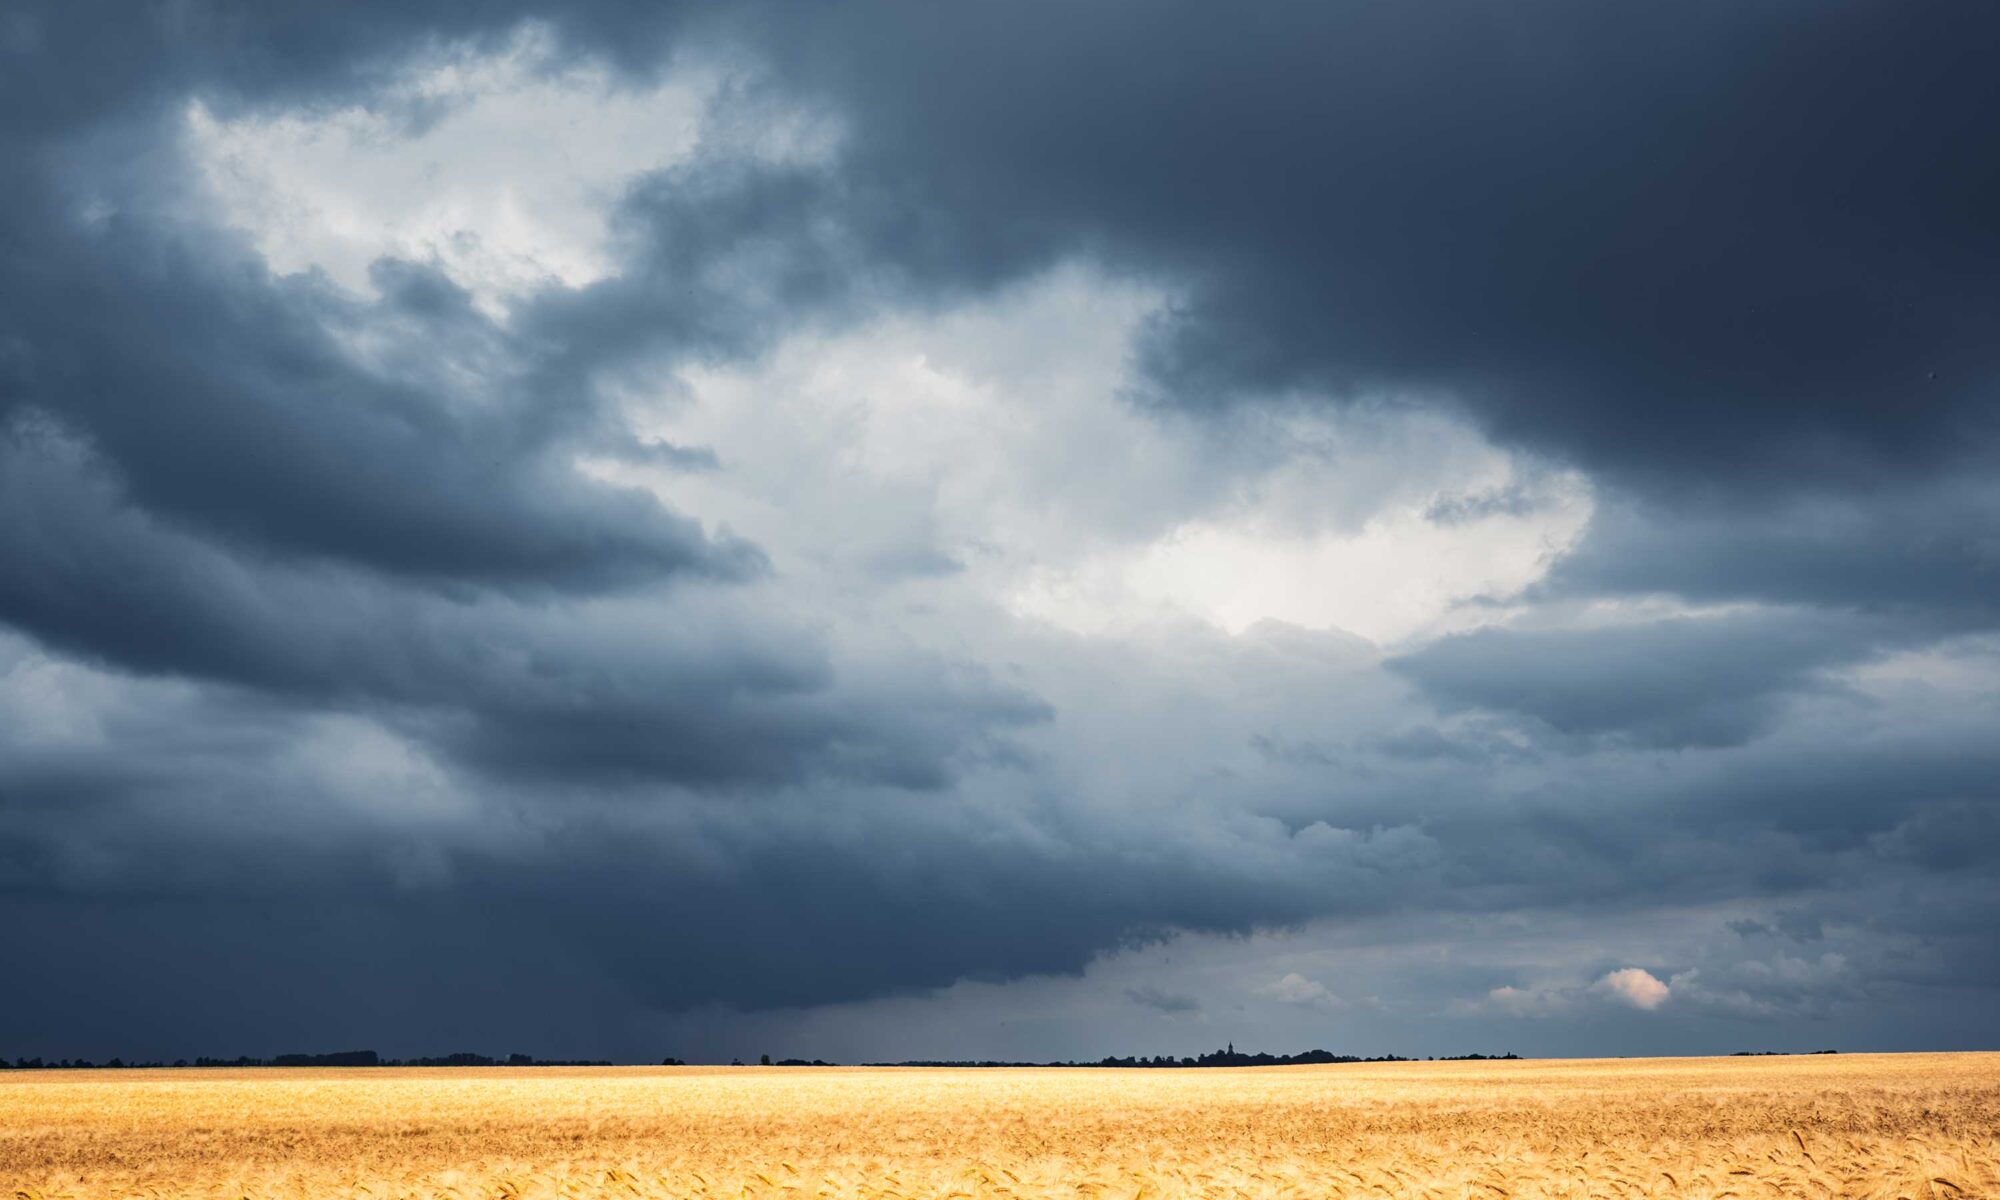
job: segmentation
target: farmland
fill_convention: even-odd
[[[2000,1196],[2000,1053],[1711,1059],[1368,1064],[1236,1070],[633,1068],[327,1069],[20,1071],[0,1074],[0,1196],[91,1198],[709,1197],[1082,1198],[1351,1196],[1534,1197]]]

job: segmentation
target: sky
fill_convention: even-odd
[[[0,964],[0,1055],[144,1059],[340,1050],[602,1058],[1061,1059],[1241,1048],[1379,1054],[1651,1055],[1759,1050],[2000,1048],[2000,82],[2000,11],[1983,4],[1206,3],[744,4],[0,0]]]

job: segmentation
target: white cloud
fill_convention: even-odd
[[[1589,510],[1585,497],[1571,492],[1548,509],[1521,516],[1492,517],[1469,526],[1442,526],[1429,522],[1415,505],[1393,507],[1352,532],[1293,534],[1269,531],[1254,517],[1193,522],[1117,561],[1114,568],[1136,601],[1177,602],[1235,633],[1266,619],[1319,628],[1340,628],[1380,642],[1413,635],[1443,616],[1454,603],[1475,596],[1510,596],[1540,577],[1551,559],[1579,533]]]
[[[1671,990],[1669,986],[1645,970],[1638,968],[1625,968],[1605,974],[1593,985],[1593,989],[1635,1008],[1650,1011],[1658,1008],[1670,998]]]
[[[1313,1007],[1337,1007],[1341,1001],[1319,981],[1307,978],[1296,972],[1291,972],[1272,982],[1254,989],[1255,994],[1286,1004]]]
[[[1460,1013],[1495,1011],[1516,1017],[1545,1018],[1568,1014],[1591,1002],[1610,1002],[1648,1011],[1656,1009],[1671,997],[1672,988],[1641,968],[1625,968],[1607,973],[1586,987],[1574,982],[1547,982],[1522,986],[1502,986],[1491,989],[1478,1002],[1457,1006]]]
[[[255,112],[224,119],[197,100],[186,111],[186,145],[228,223],[248,233],[273,270],[285,275],[317,267],[346,288],[367,291],[369,264],[384,254],[438,265],[491,315],[502,315],[510,298],[549,284],[578,287],[616,272],[607,244],[606,214],[632,178],[686,158],[704,138],[704,117],[725,76],[717,67],[679,62],[650,87],[624,85],[598,64],[561,57],[551,35],[530,25],[498,54],[464,52],[418,61],[373,101],[330,110]],[[821,153],[828,138],[808,122],[779,118],[751,151],[797,158]]]
[[[1135,338],[1168,296],[1073,265],[982,302],[943,312],[894,314],[841,334],[797,336],[752,367],[691,367],[631,403],[640,438],[713,448],[726,469],[696,478],[635,463],[593,462],[593,471],[653,488],[675,507],[704,513],[766,546],[789,571],[809,566],[868,588],[884,563],[955,564],[959,585],[1014,616],[1087,637],[1121,637],[1195,621],[1238,635],[1267,620],[1397,641],[1460,619],[1453,608],[1472,597],[1508,598],[1539,578],[1589,521],[1592,495],[1580,475],[1540,470],[1452,419],[1408,408],[1245,412],[1208,419],[1146,411],[1128,402]]]

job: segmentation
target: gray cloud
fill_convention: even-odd
[[[1198,1012],[1201,1008],[1200,1002],[1189,995],[1165,992],[1149,985],[1127,989],[1125,995],[1135,1004],[1169,1016],[1175,1016]]]
[[[1415,682],[1448,711],[1475,707],[1524,715],[1562,734],[1616,734],[1650,746],[1727,745],[1747,740],[1769,726],[1788,697],[1809,687],[1815,672],[1876,653],[1880,634],[1863,622],[1760,613],[1749,617],[1675,618],[1636,625],[1538,631],[1490,629],[1446,638],[1390,662],[1390,667]]]
[[[763,566],[755,546],[711,539],[692,521],[664,510],[651,496],[582,479],[561,460],[598,418],[587,380],[523,353],[435,271],[386,260],[375,265],[382,300],[360,309],[314,279],[273,280],[225,238],[133,228],[142,218],[113,217],[103,229],[56,228],[48,245],[21,265],[3,318],[19,353],[5,393],[5,410],[42,409],[90,440],[140,507],[274,553],[328,557],[432,580],[594,588],[682,572],[740,578]],[[339,346],[338,339],[363,328],[388,345],[371,369]]]
[[[1549,588],[1572,594],[1652,594],[1669,592],[1707,602],[1805,603],[1901,616],[1920,629],[1992,628],[2000,554],[1992,535],[1999,502],[1987,478],[1976,472],[1971,477],[1945,476],[1883,491],[1817,497],[1754,511],[1723,505],[1687,504],[1666,510],[1618,506],[1600,514],[1578,549],[1558,566]]]
[[[943,757],[987,721],[1014,725],[1046,715],[1033,697],[969,676],[955,682],[934,663],[913,662],[882,671],[878,692],[834,694],[825,651],[813,629],[783,614],[713,593],[612,598],[553,607],[490,594],[447,598],[325,568],[292,568],[238,559],[126,507],[84,451],[55,432],[17,429],[4,481],[6,519],[0,538],[16,568],[0,580],[0,614],[58,644],[134,667],[264,688],[297,701],[402,705],[441,742],[488,766],[533,772],[691,781],[782,780],[822,769],[927,788],[943,782]]]

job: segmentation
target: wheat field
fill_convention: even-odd
[[[328,1198],[689,1197],[795,1200],[811,1197],[974,1198],[1357,1197],[2000,1197],[2000,1053],[1788,1058],[1377,1064],[1248,1069],[1142,1070],[1053,1069],[541,1068],[0,1072],[0,1195],[26,1200],[114,1197]]]

